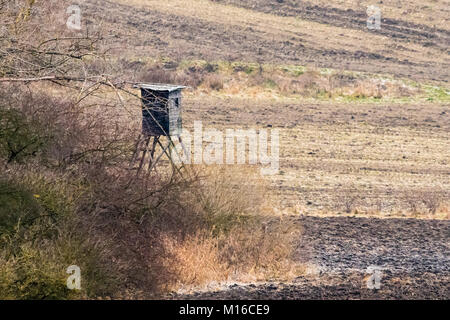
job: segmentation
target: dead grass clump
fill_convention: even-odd
[[[243,227],[236,227],[228,234],[223,236],[219,242],[222,259],[233,272],[234,276],[238,279],[243,280],[248,279],[250,275],[260,280],[275,279],[289,279],[298,275],[297,270],[298,265],[293,262],[293,249],[299,238],[299,230],[294,226],[283,223],[283,221],[271,218],[265,221],[257,220],[252,221]]]
[[[325,79],[321,76],[319,71],[315,69],[307,69],[303,74],[298,77],[297,81],[297,90],[303,95],[310,96],[314,96],[320,91],[327,87],[326,86]]]
[[[181,240],[168,236],[163,236],[162,241],[165,251],[165,255],[162,260],[162,264],[167,274],[172,274],[172,282],[167,282],[164,284],[168,290],[176,290],[181,287],[202,285],[212,281],[222,281],[228,279],[230,270],[226,264],[221,261],[220,253],[217,239],[208,235],[203,235],[200,233],[186,237]]]
[[[416,194],[410,191],[404,191],[402,195],[403,202],[407,205],[407,209],[413,214],[418,214],[419,212],[420,203],[417,198]]]
[[[218,91],[222,90],[224,87],[224,83],[222,77],[216,74],[210,74],[205,77],[204,82],[203,82],[206,87],[213,90]]]
[[[154,65],[147,69],[141,76],[141,78],[143,82],[154,83],[168,83],[166,84],[174,83],[177,77],[176,73],[174,70],[166,69],[163,67],[158,65]]]
[[[237,225],[228,232],[215,236],[211,234],[200,233],[181,239],[165,237],[163,241],[165,254],[161,263],[164,267],[165,273],[172,275],[171,280],[164,283],[166,290],[175,290],[188,286],[201,286],[213,281],[217,282],[224,281],[247,281],[255,279],[262,281],[272,279],[287,280],[299,275],[299,266],[292,261],[294,242],[298,240],[298,229],[274,221],[263,224],[259,221],[252,221]]]
[[[423,192],[420,196],[422,202],[430,214],[435,214],[441,205],[443,201],[443,198],[442,193],[441,195],[439,191],[433,190],[435,191],[427,191]]]
[[[343,188],[337,193],[334,201],[335,207],[335,209],[340,210],[338,211],[342,210],[346,213],[351,213],[355,210],[356,210],[357,205],[359,204],[360,198],[357,188],[354,186],[350,186],[346,188]]]
[[[422,213],[435,214],[440,210],[444,208],[445,193],[438,189],[434,190],[417,190],[405,191],[402,196],[403,201],[407,206],[408,210],[413,214],[417,215]]]
[[[277,81],[280,92],[284,94],[299,94],[306,97],[316,97],[321,96],[325,93],[329,93],[329,83],[326,77],[320,74],[318,70],[309,68],[302,74],[295,78],[282,78]]]
[[[212,281],[223,281],[227,280],[244,281],[255,278],[261,279],[288,278],[296,273],[296,266],[292,261],[294,243],[298,238],[298,228],[284,223],[270,216],[266,216],[262,214],[267,198],[264,194],[265,185],[258,183],[260,176],[255,174],[256,170],[247,167],[239,168],[233,166],[221,167],[211,167],[197,168],[199,179],[193,190],[186,191],[195,193],[195,203],[191,204],[191,211],[183,213],[192,219],[201,220],[203,224],[191,221],[199,227],[196,232],[184,235],[172,232],[162,235],[162,256],[156,260],[160,266],[164,266],[166,278],[165,285],[166,289],[175,290],[185,285],[194,286],[204,285]]]
[[[354,98],[357,99],[363,99],[372,97],[378,99],[382,98],[382,92],[380,89],[380,87],[375,84],[371,82],[360,81],[354,87],[350,89],[349,95]]]

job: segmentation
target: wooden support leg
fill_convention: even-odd
[[[149,157],[149,161],[147,173],[147,180],[150,175],[153,165],[154,161],[155,163],[154,155],[156,150],[158,139],[159,141],[159,137],[155,136],[153,139],[152,148],[151,146]],[[156,167],[155,170],[156,172]]]
[[[179,142],[182,147],[185,157],[189,157],[191,155],[188,155],[187,151],[183,143],[181,136],[178,136],[178,138]]]
[[[167,149],[170,145],[169,143],[167,146],[163,146],[158,138],[157,143],[158,144],[159,144],[163,150],[159,156],[154,160],[150,168],[149,169],[150,172],[155,166],[164,154],[167,154]]]
[[[149,164],[148,168],[150,169],[154,160],[154,156],[156,149],[157,143],[159,139],[160,138],[155,136],[153,140],[153,142],[152,146],[150,150],[149,160]]]
[[[139,175],[142,169],[148,149],[148,146],[150,142],[151,137],[148,137],[145,143],[145,147],[144,148],[143,153],[138,169],[136,176],[140,176]]]
[[[132,169],[137,158],[140,152],[140,150],[139,150],[142,140],[142,134],[140,134],[136,143],[135,146],[134,152],[130,163],[130,169]]]
[[[173,160],[170,154],[167,150],[168,149],[173,146],[174,147],[176,146],[173,143],[173,142],[169,136],[169,141],[167,146],[164,148],[163,149],[163,153],[165,153],[169,160],[172,166],[174,172],[176,169],[180,174],[181,176],[182,174],[180,170],[173,161]],[[162,145],[159,141],[159,143],[161,146],[162,148]]]
[[[189,154],[188,153],[182,140],[181,136],[178,136],[178,138],[179,142],[182,147],[184,154],[184,156],[188,159],[190,159],[191,155]],[[186,167],[183,161],[181,167],[183,168],[190,179],[190,175],[191,176],[189,171]]]

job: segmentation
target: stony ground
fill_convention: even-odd
[[[293,218],[285,222],[302,225],[303,233],[297,252],[298,261],[306,263],[312,267],[313,272],[300,277],[289,283],[271,283],[242,285],[234,284],[228,285],[217,291],[195,292],[188,295],[174,295],[174,299],[446,299],[450,298],[450,221],[444,220],[387,219],[342,217],[307,217]],[[366,282],[369,275],[366,271],[369,266],[383,267],[380,290],[372,290],[367,288]]]

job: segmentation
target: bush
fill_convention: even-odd
[[[156,65],[152,66],[146,70],[142,77],[141,77],[144,82],[157,83],[163,83],[170,84],[175,82],[176,76],[176,75],[175,71],[166,69],[160,66]]]
[[[25,120],[39,123],[35,132],[38,136],[51,137],[31,161],[10,163],[7,170],[1,172],[0,213],[4,219],[0,236],[0,288],[2,297],[10,299],[61,299],[109,297],[120,298],[152,297],[184,284],[203,284],[208,281],[226,279],[238,273],[245,277],[245,273],[273,274],[275,269],[285,270],[281,263],[289,260],[291,244],[280,237],[284,231],[267,232],[261,228],[258,216],[266,198],[266,186],[256,168],[227,166],[196,168],[187,181],[172,175],[162,163],[159,168],[159,175],[139,176],[128,168],[135,137],[130,132],[135,132],[137,128],[125,129],[112,119],[119,121],[116,108],[109,116],[108,109],[89,109],[37,93],[31,97],[9,91],[1,99],[11,101],[14,108],[26,114]],[[78,265],[82,272],[82,292],[68,291],[65,284],[68,275],[65,271],[69,265]],[[276,245],[276,241],[283,241],[283,245]]]
[[[23,186],[14,184],[13,182],[5,181],[0,181],[0,235],[11,234],[15,231],[21,228],[30,226],[39,215],[40,209],[36,199],[30,191],[26,190]]]
[[[70,299],[84,297],[95,297],[103,295],[110,295],[115,292],[114,270],[108,269],[109,265],[105,263],[104,246],[94,243],[87,230],[82,227],[74,205],[74,197],[82,194],[61,179],[50,179],[43,176],[29,175],[21,178],[22,183],[26,184],[27,188],[12,180],[1,184],[2,190],[9,190],[0,194],[0,199],[8,202],[0,210],[9,213],[14,219],[2,219],[2,230],[0,230],[0,276],[0,298],[7,299]],[[82,271],[83,283],[82,291],[72,291],[67,289],[66,284],[67,277],[66,270],[69,265],[79,265]],[[29,218],[30,214],[22,219],[23,212],[33,212],[33,217]],[[6,222],[9,228],[5,231]]]
[[[224,87],[223,79],[218,75],[213,74],[206,76],[206,77],[204,81],[205,86],[213,90],[214,90],[218,91],[223,89]]]
[[[0,269],[3,276],[0,281],[0,299],[31,299],[35,300],[50,299],[66,299],[74,297],[75,293],[67,288],[66,283],[66,277],[64,273],[63,265],[54,260],[54,257],[40,248],[34,248],[29,245],[23,245],[19,252],[15,253],[14,257],[9,257]]]
[[[7,164],[16,161],[22,161],[30,156],[35,155],[45,147],[50,138],[45,131],[40,123],[31,119],[29,119],[27,115],[19,110],[11,109],[6,109],[0,105],[0,156],[6,157]]]
[[[43,240],[32,243],[23,243],[16,252],[6,255],[4,250],[0,259],[0,299],[74,299],[105,296],[113,295],[117,291],[114,271],[106,268],[102,260],[101,252],[84,241],[71,239],[65,234],[51,241]],[[66,283],[68,275],[65,270],[72,265],[78,265],[81,270],[81,290],[69,290]]]

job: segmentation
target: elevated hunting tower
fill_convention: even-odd
[[[142,108],[142,132],[136,145],[136,150],[133,156],[132,164],[140,157],[139,165],[137,175],[139,174],[145,165],[147,154],[148,156],[148,173],[152,170],[163,155],[167,156],[173,168],[180,172],[180,170],[175,164],[171,157],[170,148],[175,146],[171,137],[177,137],[181,145],[184,149],[181,139],[182,127],[182,106],[181,102],[182,96],[182,90],[186,88],[185,86],[162,84],[139,84],[134,87],[139,88],[141,92]],[[155,158],[155,152],[158,145],[161,147],[162,151],[160,155]],[[161,137],[166,137],[168,141],[164,146],[161,142]],[[150,146],[151,139],[153,139],[152,145]]]
[[[143,105],[143,134],[146,136],[180,136],[182,128],[181,107],[181,100],[182,96],[181,91],[186,87],[182,86],[159,84],[140,84],[136,87],[139,87],[141,91],[141,97]]]

